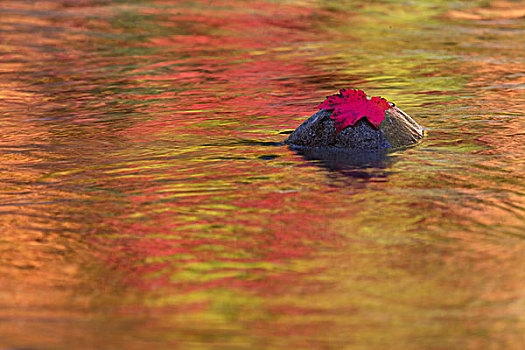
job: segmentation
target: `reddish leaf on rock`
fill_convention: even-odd
[[[368,98],[365,92],[361,90],[355,90],[341,89],[338,94],[328,96],[325,101],[318,106],[319,109],[334,109],[331,117],[335,122],[336,130],[336,134],[348,126],[353,125],[360,119],[365,117],[377,128],[385,118],[385,111],[391,107],[385,98],[377,97]]]

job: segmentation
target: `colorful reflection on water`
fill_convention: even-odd
[[[0,177],[0,348],[54,349],[521,349],[525,343],[525,247],[523,198],[524,8],[521,2],[368,1],[148,1],[7,1],[0,3],[0,114],[2,163]],[[340,87],[355,86],[395,102],[429,129],[426,140],[414,148],[356,161],[355,157],[300,155],[281,144],[288,133],[314,112],[317,103]]]

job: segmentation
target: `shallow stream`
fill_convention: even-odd
[[[278,1],[2,0],[0,12],[0,349],[403,349],[523,349],[525,345],[525,236],[524,213],[525,8],[523,2],[483,1]],[[427,128],[427,136],[419,146],[394,152],[369,162],[299,155],[281,143],[288,133],[314,112],[325,96],[345,87],[361,88],[372,96],[386,97]]]

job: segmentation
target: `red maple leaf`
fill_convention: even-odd
[[[377,128],[385,118],[385,111],[392,107],[386,99],[379,97],[368,98],[365,92],[358,90],[341,89],[339,93],[327,97],[325,101],[318,106],[319,109],[334,109],[331,118],[335,121],[336,131],[335,135],[348,126],[353,125],[360,119],[365,117]]]

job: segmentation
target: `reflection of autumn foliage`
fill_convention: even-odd
[[[189,290],[225,286],[252,288],[260,284],[262,294],[265,287],[277,283],[283,279],[295,279],[294,275],[313,272],[312,268],[291,270],[286,266],[290,260],[305,259],[322,247],[331,245],[331,236],[322,226],[322,209],[314,201],[300,197],[294,192],[281,192],[269,191],[261,194],[257,187],[264,186],[264,182],[256,181],[252,184],[240,185],[236,189],[233,183],[224,183],[219,188],[213,183],[219,180],[218,175],[201,175],[204,179],[199,183],[189,184],[185,187],[170,185],[149,187],[147,192],[131,194],[132,204],[138,212],[149,213],[148,223],[142,223],[140,219],[121,217],[116,223],[119,227],[118,235],[109,241],[115,251],[112,260],[116,268],[132,270],[130,283],[139,284],[149,289],[160,284],[176,286],[181,290]],[[126,181],[132,189],[142,177],[133,177]],[[257,176],[275,178],[268,169]],[[229,169],[228,173],[235,178],[235,169]],[[250,199],[250,193],[259,193],[256,198]],[[149,183],[155,183],[155,178],[147,177]],[[217,163],[217,173],[222,171]],[[191,172],[185,176],[192,176]]]
[[[467,27],[471,35],[476,37],[470,45],[477,49],[464,54],[464,58],[460,64],[453,68],[455,74],[461,74],[469,78],[466,88],[476,97],[472,99],[473,108],[477,108],[482,115],[473,117],[484,120],[474,135],[471,126],[467,124],[461,127],[464,134],[471,133],[476,142],[485,146],[478,154],[490,155],[504,155],[506,159],[517,159],[521,153],[523,140],[522,134],[523,124],[520,116],[525,108],[525,102],[522,91],[525,84],[525,79],[523,75],[523,34],[518,30],[520,21],[513,18],[522,17],[523,4],[517,2],[495,1],[487,9],[470,9],[474,13],[493,13],[493,18],[506,18],[510,19],[495,26],[490,23],[479,25],[471,24]],[[511,162],[506,165],[500,164],[514,172],[518,172],[518,165]],[[496,35],[500,36],[498,41],[487,40],[485,36]],[[448,15],[452,18],[458,18],[453,11]],[[482,19],[468,17],[465,19],[474,20]]]
[[[332,2],[264,1],[20,1],[3,1],[0,6],[17,11],[0,12],[0,101],[2,144],[0,243],[0,324],[11,339],[28,337],[27,319],[43,327],[33,335],[36,349],[75,328],[80,340],[94,339],[92,348],[102,348],[123,334],[122,343],[135,348],[236,346],[254,349],[339,349],[351,346],[373,349],[449,348],[480,349],[488,343],[517,349],[523,334],[523,237],[521,184],[523,87],[521,23],[515,14],[493,15],[500,5],[463,10],[485,18],[466,21],[451,12],[435,20],[426,10],[448,11],[447,2],[415,2],[413,8],[394,2],[344,2]],[[396,153],[396,163],[385,165],[384,176],[373,176],[375,168],[334,173],[278,144],[286,137],[278,132],[294,128],[334,86],[349,86],[353,80],[393,94],[412,104],[432,128],[421,146]]]
[[[482,7],[472,8],[462,11],[450,11],[449,16],[456,19],[477,20],[511,19],[520,18],[525,18],[525,5],[519,1],[509,1],[497,0],[495,1],[490,1],[488,7]]]
[[[151,104],[141,111],[148,113],[170,112],[153,120],[158,128],[161,120],[172,120],[181,115],[184,123],[210,120],[210,116],[236,114],[241,113],[245,116],[275,116],[269,121],[274,125],[290,125],[289,115],[304,114],[304,105],[312,106],[305,101],[311,98],[311,86],[302,77],[310,75],[311,68],[307,64],[309,52],[302,46],[321,35],[312,29],[322,12],[311,7],[288,4],[259,2],[252,4],[251,10],[247,10],[244,4],[236,1],[223,1],[210,4],[200,3],[195,8],[177,7],[166,9],[148,9],[146,13],[158,16],[160,23],[178,34],[149,38],[144,46],[162,51],[167,56],[173,55],[175,59],[144,65],[133,71],[133,78],[140,82],[142,88],[151,87],[152,94],[139,94],[130,98],[142,101],[158,101],[155,105],[158,110],[151,110]],[[149,128],[149,121],[140,126],[145,130]]]
[[[129,72],[139,88],[126,97],[137,102],[136,109],[142,113],[156,116],[122,131],[121,135],[138,139],[156,133],[182,131],[198,140],[217,140],[230,128],[238,134],[254,128],[259,138],[269,137],[266,130],[294,122],[283,119],[304,111],[289,102],[294,99],[302,100],[301,93],[309,87],[297,79],[310,71],[305,60],[293,50],[301,50],[301,43],[316,37],[311,25],[320,13],[312,8],[285,4],[260,2],[250,11],[243,11],[243,4],[233,1],[210,4],[200,3],[195,7],[176,7],[165,9],[146,8],[143,14],[156,16],[159,23],[176,34],[149,37],[144,46],[162,51],[165,56],[173,55],[173,59],[144,64]],[[330,243],[319,224],[321,214],[305,214],[309,201],[303,200],[298,206],[286,207],[286,203],[294,200],[297,194],[269,191],[265,199],[246,200],[260,185],[259,180],[244,188],[222,180],[225,175],[232,178],[245,176],[246,168],[230,168],[215,160],[197,163],[191,158],[174,162],[173,173],[201,180],[185,184],[186,189],[175,184],[153,186],[130,197],[137,212],[146,212],[150,218],[146,223],[136,219],[123,217],[114,222],[120,226],[116,238],[119,253],[112,254],[112,264],[120,269],[131,270],[130,283],[142,285],[148,289],[162,285],[188,290],[226,286],[253,288],[253,284],[278,286],[284,278],[291,280],[293,275],[307,271],[287,271],[286,262],[291,259],[305,259],[319,247]],[[131,188],[141,188],[140,179],[152,184],[162,180],[153,174],[129,178],[123,186]],[[251,153],[234,155],[251,157],[260,152],[262,157],[266,151],[262,148]],[[254,117],[248,129],[246,122],[238,117],[241,112],[244,117]],[[274,178],[271,168],[257,175]],[[195,142],[178,132],[179,142]],[[269,115],[273,118],[260,118]]]
[[[469,41],[460,44],[470,48],[459,53],[457,63],[449,68],[448,74],[466,77],[465,93],[471,97],[463,101],[454,101],[453,107],[455,122],[451,129],[443,133],[438,130],[428,140],[430,147],[439,145],[445,151],[456,155],[456,168],[437,170],[432,176],[432,181],[421,182],[421,188],[437,187],[449,189],[441,198],[436,198],[432,203],[432,209],[442,214],[428,219],[428,225],[439,225],[453,217],[453,226],[443,235],[455,242],[450,255],[443,254],[443,263],[458,266],[465,261],[471,262],[472,275],[492,276],[490,285],[485,278],[473,278],[471,282],[480,286],[476,299],[485,301],[470,311],[475,315],[485,315],[494,314],[494,304],[506,305],[499,310],[523,326],[523,315],[520,308],[525,297],[523,283],[525,279],[523,259],[519,258],[514,247],[523,245],[523,209],[525,201],[516,191],[516,185],[523,176],[524,139],[522,115],[525,108],[523,69],[523,23],[518,18],[523,16],[523,5],[518,2],[491,2],[490,7],[468,9],[463,12],[449,11],[448,16],[456,26],[458,20],[469,20],[461,26],[469,36]],[[511,334],[503,332],[499,338],[515,347],[516,338]]]

